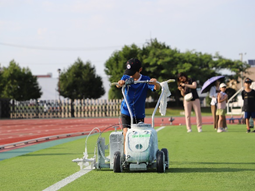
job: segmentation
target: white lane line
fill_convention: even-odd
[[[43,190],[44,191],[56,191],[70,183],[82,176],[94,169],[91,169],[91,166],[89,166],[77,172],[64,179],[63,179],[60,181],[54,184]],[[161,127],[156,130],[157,132],[165,128],[165,126],[163,126]]]
[[[62,180],[47,188],[42,191],[54,191],[58,190],[63,187],[72,182],[80,177],[84,175],[92,170],[91,167],[92,166],[89,166],[77,172]]]
[[[161,127],[156,130],[157,132],[165,128],[165,126],[163,126]]]

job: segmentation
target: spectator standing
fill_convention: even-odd
[[[217,96],[219,92],[219,88],[220,82],[218,79],[217,82],[216,80],[214,84],[210,89],[209,96],[211,99],[211,104],[210,102],[211,107],[211,111],[213,118],[213,126],[216,131],[218,127],[218,121],[219,117],[220,116],[216,115],[217,105]]]
[[[246,123],[247,133],[250,133],[250,128],[249,119],[252,118],[253,118],[253,122],[255,123],[255,90],[254,90],[250,88],[252,81],[251,79],[247,78],[246,77],[244,84],[245,88],[242,92],[242,97],[244,101],[243,108],[245,121]],[[255,132],[255,130],[251,131],[254,132]]]
[[[186,74],[184,73],[179,73],[177,77],[178,84],[178,88],[180,91],[182,96],[184,96],[183,104],[184,106],[185,113],[185,117],[187,132],[192,132],[191,125],[191,111],[193,106],[194,111],[196,115],[196,119],[197,127],[198,132],[202,132],[202,118],[201,113],[200,100],[197,91],[196,92],[197,85],[196,81],[194,79],[188,78]],[[185,96],[189,94],[190,95],[193,95],[189,98],[191,99],[186,99],[186,97]]]
[[[216,115],[220,116],[219,117],[218,124],[218,128],[217,132],[220,133],[220,132],[224,132],[226,131],[223,125],[223,121],[225,120],[226,110],[225,112],[226,107],[226,103],[228,99],[228,95],[225,93],[226,89],[226,85],[225,83],[221,83],[220,86],[220,90],[222,91],[218,94],[217,99],[218,102],[217,107]]]
[[[216,115],[217,107],[217,96],[220,91],[219,87],[220,83],[220,80],[216,80],[218,81],[215,81],[214,85],[210,88],[209,96],[211,99],[211,104],[210,102],[211,108],[211,110],[213,118],[213,126],[216,131],[218,128],[218,123],[219,117],[220,116]],[[225,115],[223,118],[223,126],[225,130],[227,130],[227,126],[226,117]]]

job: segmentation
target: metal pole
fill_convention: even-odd
[[[59,82],[60,78],[61,69],[59,69],[57,70],[59,75],[58,76],[58,87],[59,99],[60,101],[60,80]]]
[[[242,70],[241,73],[241,86],[243,89],[243,72]],[[243,63],[243,55],[246,55],[246,53],[242,54],[244,53],[240,53],[238,54],[242,57],[240,57],[241,62]],[[242,63],[242,66],[244,65]],[[243,70],[243,68],[241,69]]]

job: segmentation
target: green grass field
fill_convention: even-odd
[[[198,133],[193,125],[193,133],[186,133],[186,126],[170,126],[158,132],[159,148],[165,147],[169,150],[170,164],[170,168],[164,173],[157,173],[156,170],[145,172],[131,172],[115,173],[109,169],[97,170],[92,171],[59,190],[114,190],[186,190],[228,190],[232,191],[249,190],[253,190],[255,186],[254,178],[255,170],[255,160],[254,144],[255,134],[251,133],[247,135],[244,125],[229,125],[229,131],[225,133],[218,133],[213,129],[212,125],[204,125],[202,133]],[[45,149],[30,153],[26,155],[0,161],[0,191],[25,190],[42,190],[63,179],[71,175],[79,170],[79,166],[71,161],[72,159],[81,158],[84,148],[85,138]],[[97,137],[97,134],[89,137],[88,142],[89,156],[92,157]],[[108,142],[109,133],[102,134]],[[18,150],[14,150],[11,152],[18,152]]]

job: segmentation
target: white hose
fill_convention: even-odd
[[[96,127],[92,129],[88,135],[85,142],[85,150],[84,155],[86,159],[88,157],[87,150],[87,142],[88,138],[95,129],[99,131],[99,134],[101,132],[99,128],[97,127]],[[94,155],[95,157],[95,152]]]

